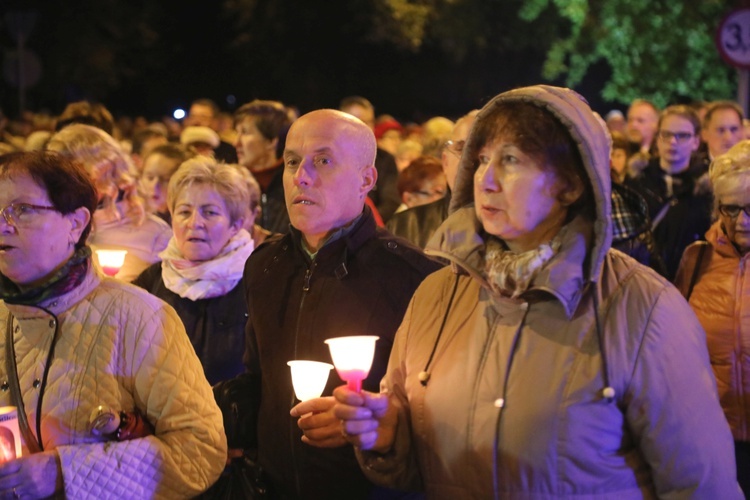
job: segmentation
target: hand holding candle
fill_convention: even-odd
[[[362,383],[369,373],[372,364],[377,336],[351,336],[334,338],[325,340],[329,347],[334,365],[340,378],[347,382],[349,389],[356,392],[360,392]]]

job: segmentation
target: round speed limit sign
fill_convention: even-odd
[[[750,8],[742,8],[733,11],[724,18],[719,26],[716,39],[718,49],[722,57],[726,62],[735,67],[745,69],[750,69]]]

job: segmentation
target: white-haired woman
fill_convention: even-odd
[[[720,401],[734,437],[738,479],[746,496],[750,495],[750,401],[747,396],[750,392],[750,141],[744,140],[713,161],[709,173],[714,195],[714,215],[718,218],[707,232],[705,242],[696,242],[685,250],[675,282],[694,310],[706,332],[709,353],[719,392]]]
[[[124,263],[116,277],[130,282],[149,265],[159,261],[158,255],[166,246],[172,233],[169,225],[154,215],[147,214],[144,202],[137,190],[137,175],[130,159],[113,137],[98,128],[81,124],[72,124],[53,135],[46,147],[47,150],[60,152],[76,159],[83,164],[93,181],[97,191],[98,204],[93,216],[93,229],[88,242],[92,249],[120,249],[128,251]]]

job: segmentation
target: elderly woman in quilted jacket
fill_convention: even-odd
[[[742,141],[712,162],[709,173],[714,195],[714,214],[717,219],[707,232],[705,242],[696,242],[686,249],[680,264],[675,283],[687,298],[706,332],[711,363],[718,387],[720,401],[734,437],[738,479],[746,495],[750,497],[750,263],[750,141]]]
[[[92,265],[90,248],[85,244],[98,195],[83,166],[57,153],[16,153],[0,156],[0,359],[0,406],[17,406],[22,439],[16,458],[0,464],[0,498],[43,498],[58,494],[70,498],[184,498],[198,495],[216,480],[226,461],[226,447],[221,414],[179,318],[170,306],[133,285],[101,275]],[[139,431],[128,440],[129,423],[140,421]],[[100,413],[112,418],[101,420],[94,421]]]
[[[541,86],[506,91],[490,101],[477,116],[462,156],[449,215],[426,249],[453,264],[429,276],[418,288],[396,336],[380,394],[356,393],[337,387],[335,414],[344,420],[342,431],[356,447],[365,474],[373,481],[396,488],[424,490],[429,498],[742,498],[735,474],[731,436],[719,405],[702,328],[679,292],[663,278],[619,251],[611,250],[609,136],[602,120],[593,113],[582,97],[569,89]]]

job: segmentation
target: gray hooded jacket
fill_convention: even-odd
[[[396,441],[388,455],[360,451],[360,463],[371,480],[394,488],[426,490],[429,498],[684,498],[742,498],[736,480],[732,438],[720,408],[709,363],[704,332],[679,292],[659,275],[611,248],[609,137],[603,123],[578,94],[567,89],[539,86],[515,90],[499,95],[479,113],[474,127],[494,114],[498,102],[521,99],[548,110],[567,127],[579,149],[594,193],[597,214],[593,223],[579,216],[567,224],[561,247],[517,301],[492,293],[484,274],[485,240],[473,206],[473,177],[479,140],[470,133],[460,166],[450,215],[428,246],[428,252],[450,260],[453,265],[429,276],[417,290],[397,335],[381,390],[389,392],[400,413]]]

